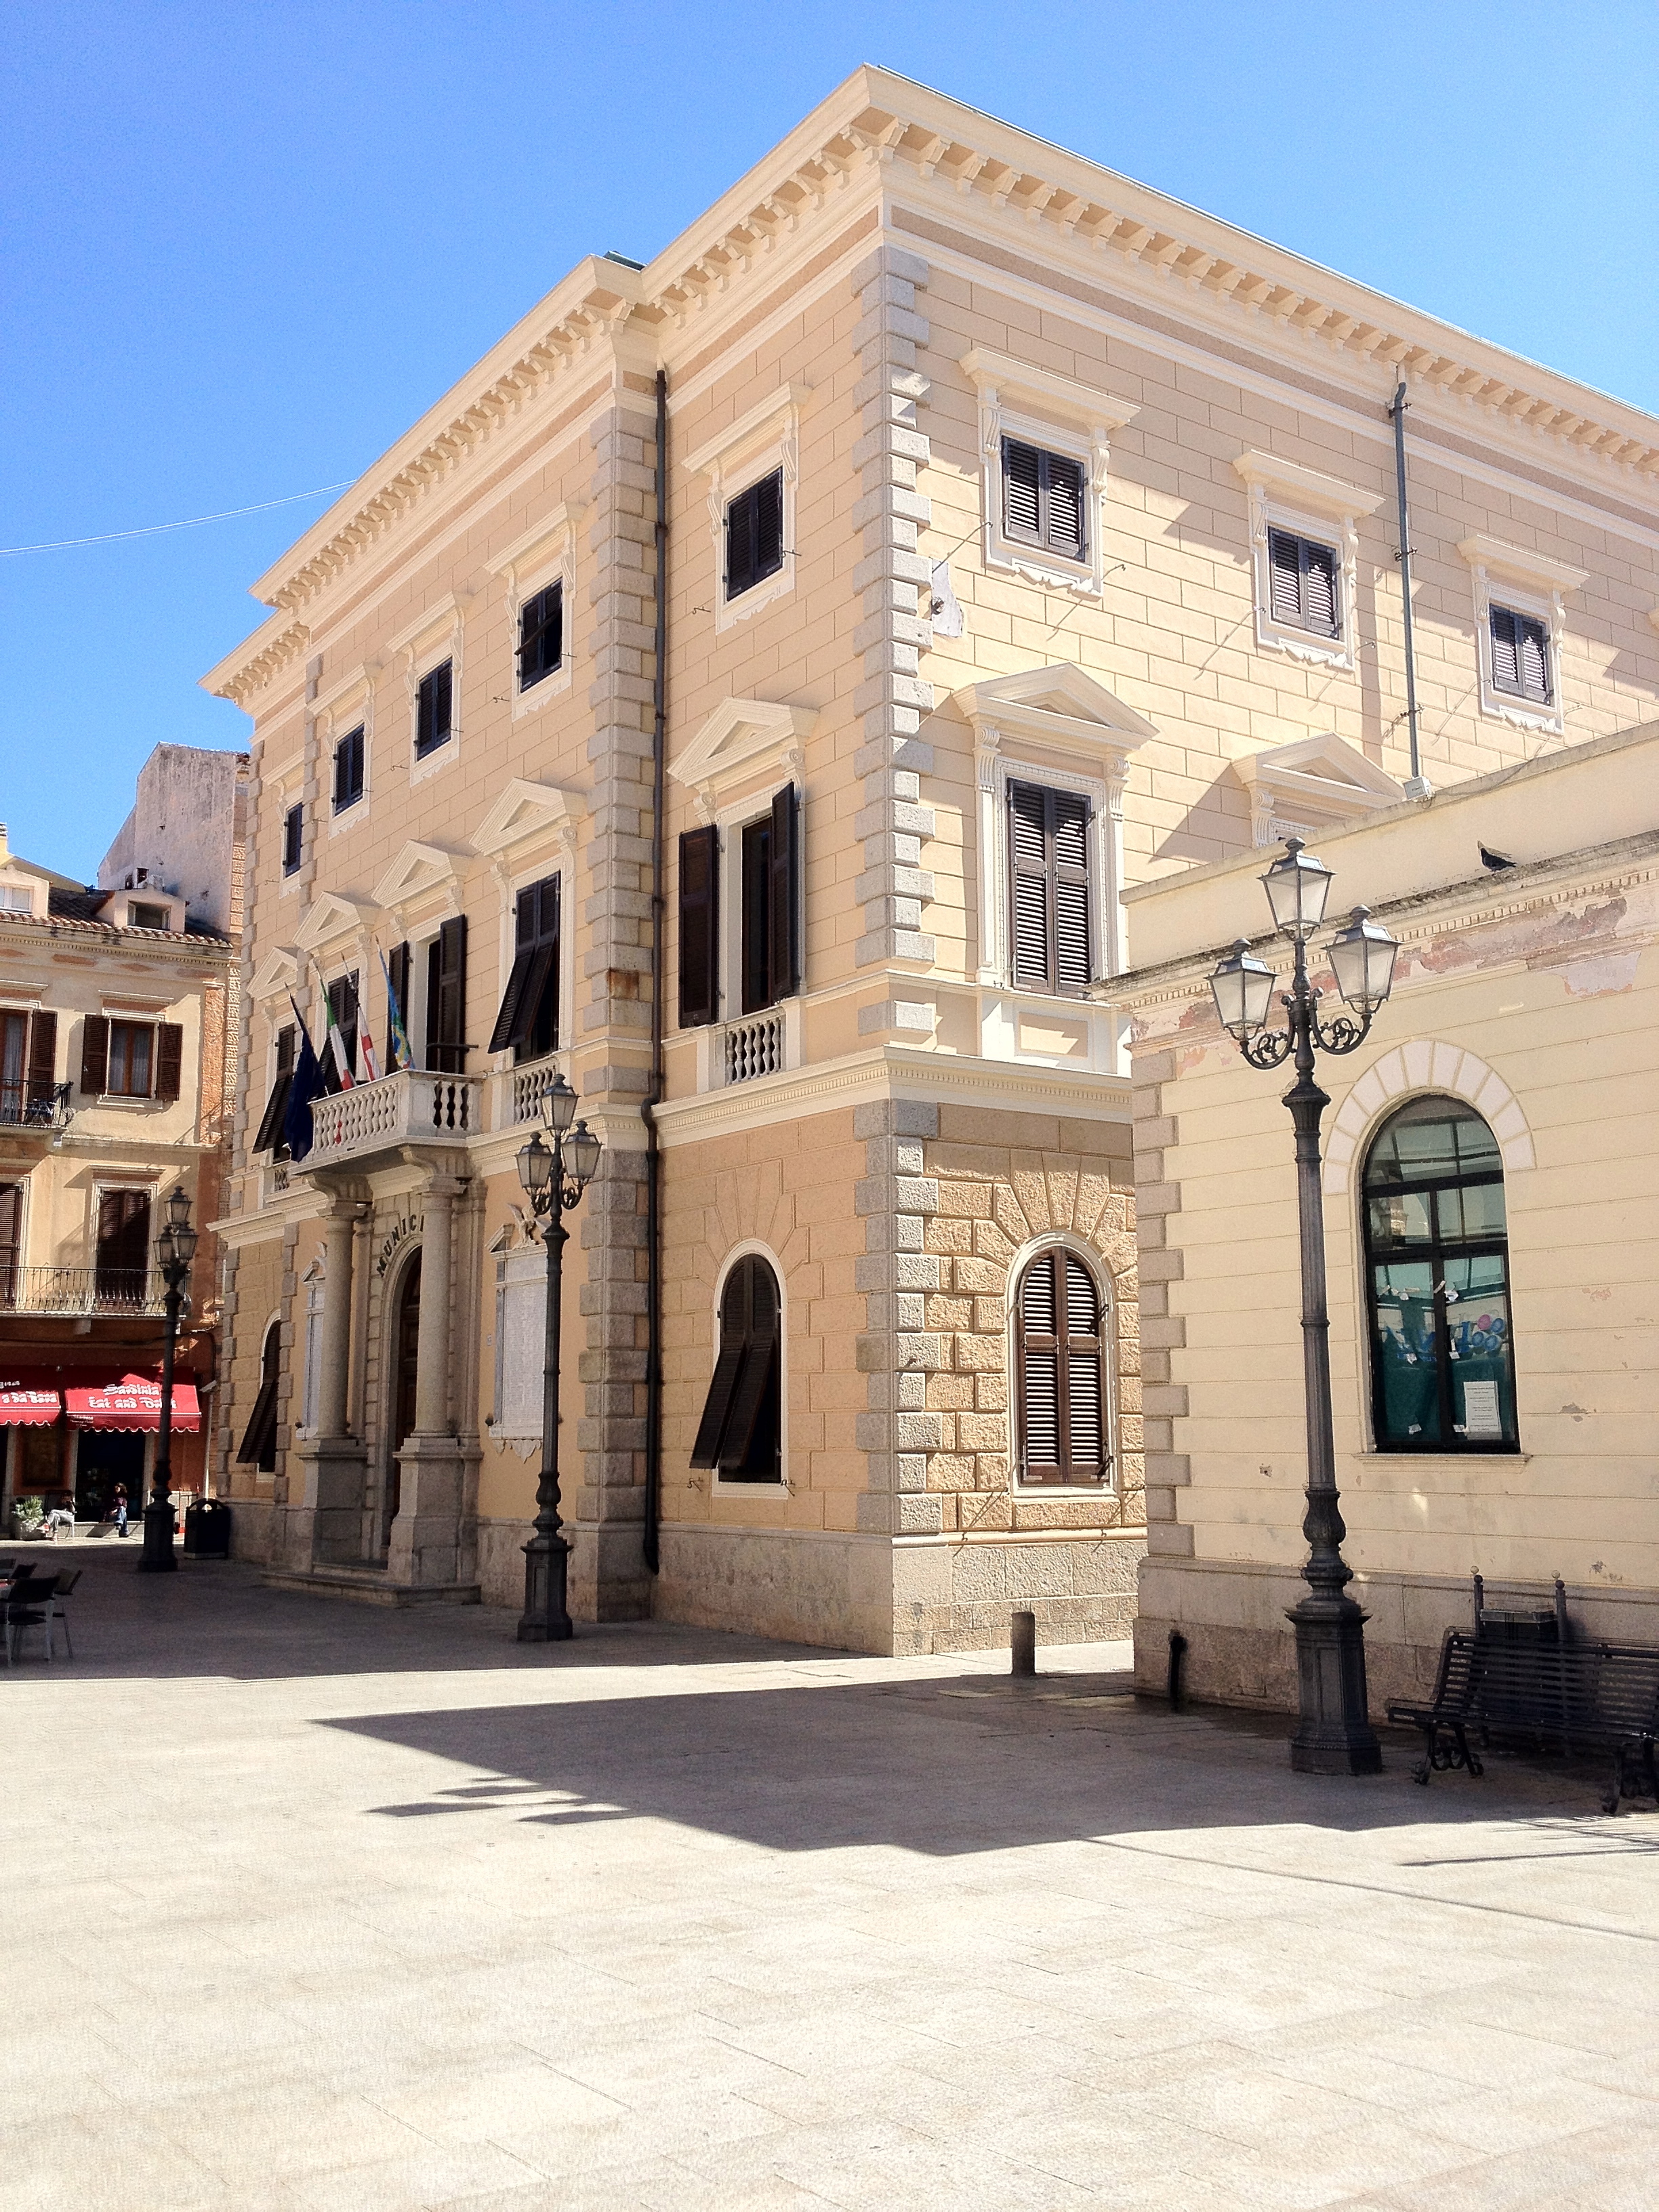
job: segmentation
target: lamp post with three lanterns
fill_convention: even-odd
[[[1367,1615],[1345,1589],[1352,1576],[1340,1553],[1346,1532],[1335,1478],[1319,1135],[1321,1118],[1329,1099],[1315,1079],[1315,1051],[1346,1054],[1361,1045],[1391,988],[1398,942],[1358,907],[1328,949],[1338,989],[1349,1011],[1321,1018],[1320,994],[1309,981],[1306,947],[1322,921],[1333,873],[1292,838],[1263,878],[1276,928],[1292,940],[1294,964],[1284,1029],[1266,1028],[1276,978],[1241,938],[1209,980],[1218,1014],[1251,1066],[1267,1071],[1291,1058],[1297,1079],[1284,1097],[1295,1127],[1298,1195],[1307,1460],[1306,1510],[1303,1528],[1310,1553],[1302,1571],[1309,1593],[1287,1613],[1296,1631],[1300,1723],[1291,1743],[1291,1765],[1300,1771],[1367,1773],[1381,1770],[1381,1749],[1368,1717],[1363,1628]]]
[[[560,1532],[558,1444],[562,1285],[563,1251],[568,1237],[562,1214],[576,1207],[599,1166],[601,1146],[582,1119],[573,1123],[578,1095],[561,1074],[544,1091],[541,1115],[553,1139],[550,1146],[538,1129],[517,1155],[518,1174],[541,1232],[547,1255],[542,1456],[534,1534],[524,1548],[526,1561],[525,1609],[517,1629],[519,1641],[564,1641],[574,1634],[566,1600],[569,1543]]]
[[[151,1499],[144,1508],[143,1544],[137,1568],[141,1572],[177,1571],[173,1539],[174,1512],[169,1489],[173,1391],[176,1344],[186,1283],[199,1240],[199,1232],[190,1222],[190,1200],[181,1184],[174,1187],[166,1203],[167,1218],[155,1241],[156,1261],[166,1286],[163,1359],[157,1443]]]

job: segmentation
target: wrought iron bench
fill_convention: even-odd
[[[1656,1741],[1659,1740],[1659,1647],[1606,1644],[1518,1644],[1455,1629],[1446,1632],[1432,1696],[1427,1702],[1397,1701],[1387,1706],[1389,1721],[1421,1729],[1426,1754],[1413,1773],[1424,1784],[1432,1773],[1462,1766],[1474,1777],[1484,1771],[1472,1735],[1485,1749],[1495,1738],[1563,1755],[1611,1753],[1613,1769],[1601,1803],[1612,1814],[1625,1798],[1650,1797],[1659,1806],[1659,1771],[1656,1771]]]

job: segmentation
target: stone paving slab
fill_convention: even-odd
[[[501,1611],[381,1612],[263,1587],[252,1569],[214,1562],[141,1578],[126,1554],[76,1544],[76,1660],[22,1660],[1,1682],[9,1786],[0,1815],[10,1937],[0,2077],[0,2212],[1215,2212],[1341,2206],[1356,2212],[1617,2212],[1659,2201],[1659,1819],[1599,1813],[1595,1775],[1506,1759],[1417,1789],[1402,1740],[1382,1777],[1352,1782],[1291,1776],[1278,1720],[1166,1711],[1127,1694],[1127,1646],[1045,1652],[1037,1684],[1013,1685],[994,1654],[884,1661],[656,1626],[586,1631],[566,1648],[520,1648]]]

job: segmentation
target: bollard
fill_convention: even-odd
[[[1172,1627],[1169,1632],[1168,1685],[1168,1703],[1172,1712],[1180,1712],[1182,1709],[1182,1668],[1188,1648],[1188,1640],[1179,1631]]]
[[[1012,1613],[1011,1630],[1011,1674],[1016,1677],[1034,1677],[1036,1673],[1036,1618],[1034,1611],[1024,1610]]]

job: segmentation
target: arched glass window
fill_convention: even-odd
[[[1518,1449],[1502,1158],[1496,1139],[1482,1117],[1455,1099],[1427,1097],[1403,1107],[1382,1126],[1367,1154],[1364,1185],[1374,1425],[1377,1449],[1418,1452],[1500,1451]]]
[[[1034,1257],[1019,1279],[1015,1306],[1018,1474],[1024,1483],[1078,1484],[1106,1480],[1113,1461],[1107,1443],[1107,1402],[1102,1297],[1095,1277],[1080,1257],[1054,1249]]]
[[[775,1275],[764,1257],[749,1254],[734,1263],[722,1291],[720,1314],[720,1350],[690,1459],[693,1467],[718,1469],[728,1480],[781,1481],[781,1296]]]

